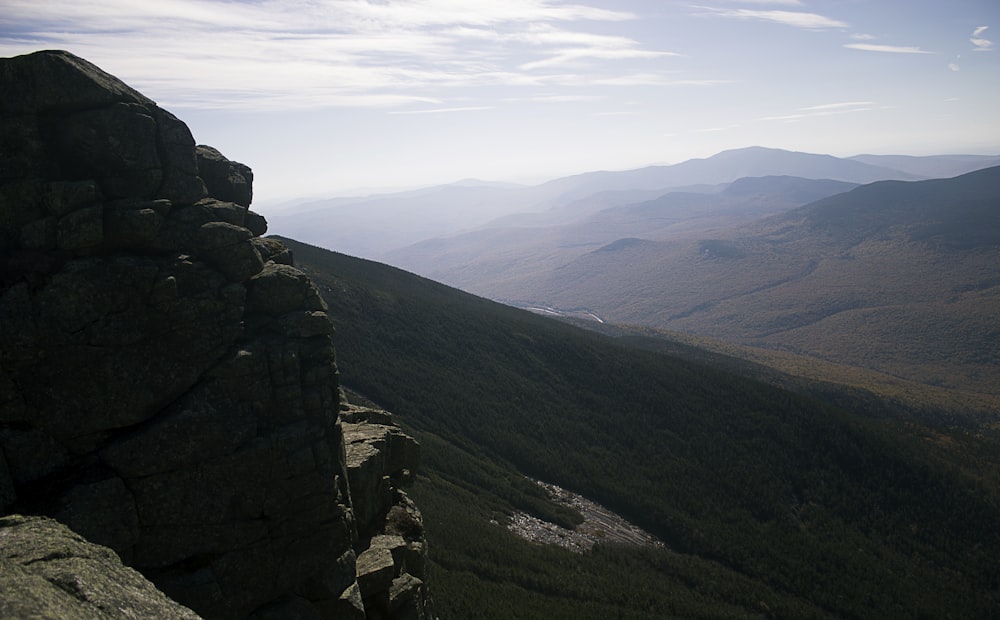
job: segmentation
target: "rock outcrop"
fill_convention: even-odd
[[[431,600],[425,584],[427,555],[423,532],[422,515],[401,487],[410,480],[419,462],[419,445],[394,424],[391,413],[375,407],[350,402],[344,397],[341,408],[341,417],[346,447],[346,461],[359,538],[355,548],[357,552],[357,575],[360,594],[370,617],[424,619],[433,617]]]
[[[42,52],[0,61],[0,221],[0,513],[49,514],[91,542],[106,546],[172,598],[208,618],[364,618],[366,592],[356,574],[357,554],[370,537],[359,538],[349,484],[331,323],[320,295],[280,243],[260,237],[267,230],[264,218],[248,209],[252,195],[252,171],[209,147],[197,146],[185,124],[133,89],[89,63],[65,52]],[[365,500],[365,507],[387,513],[365,513],[365,522],[383,520],[391,507]],[[387,457],[384,466],[396,467],[398,459]],[[385,617],[381,607],[368,616]]]
[[[161,620],[194,620],[199,617],[192,611],[170,600],[137,572],[123,565],[117,555],[108,549],[88,542],[58,522],[49,518],[9,516],[0,518],[0,571],[4,587],[0,596],[0,618],[45,618],[104,619],[113,617],[154,618]]]

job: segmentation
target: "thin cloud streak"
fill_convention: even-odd
[[[851,43],[843,45],[844,47],[858,50],[885,53],[908,54],[933,54],[936,52],[927,51],[914,46],[901,46],[877,44]]]
[[[579,48],[575,49],[568,49],[559,51],[549,58],[522,64],[519,68],[529,71],[540,68],[568,64],[573,64],[584,59],[650,59],[668,56],[679,56],[675,53],[628,49]]]
[[[845,22],[814,13],[796,11],[774,10],[730,9],[721,9],[709,8],[709,14],[729,18],[764,21],[812,30],[816,30],[836,28],[846,28],[850,26]]]
[[[438,108],[433,109],[411,110],[398,110],[390,111],[389,114],[399,115],[422,114],[430,114],[449,113],[473,111],[479,111],[495,109],[495,106],[464,106],[462,107]]]
[[[733,80],[711,79],[676,79],[658,74],[639,73],[612,77],[595,79],[588,76],[577,76],[576,85],[581,86],[591,85],[600,86],[684,86],[709,87],[733,83]],[[574,83],[568,80],[567,84]]]
[[[879,109],[873,101],[858,101],[856,102],[843,102],[824,104],[799,108],[796,113],[763,117],[755,119],[759,121],[778,121],[793,122],[811,118],[816,118],[874,110]]]
[[[725,126],[709,127],[695,130],[696,133],[714,133],[727,131],[733,129],[739,128],[742,125],[738,124],[733,124]]]
[[[801,0],[735,0],[735,1],[746,4],[769,5],[798,6],[802,6]]]
[[[798,110],[805,111],[834,110],[848,108],[856,108],[860,106],[869,106],[873,105],[873,102],[867,101],[861,101],[857,102],[844,102],[824,104],[800,108]]]
[[[512,97],[504,98],[503,101],[509,103],[519,103],[523,102],[544,103],[590,102],[603,100],[607,98],[602,95],[567,95],[544,94],[535,96],[519,97]]]

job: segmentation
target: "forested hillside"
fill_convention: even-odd
[[[664,241],[639,232],[580,254],[571,260],[519,259],[499,252],[492,270],[475,274],[473,261],[457,261],[451,269],[465,280],[462,288],[493,298],[564,309],[587,309],[609,322],[650,326],[809,355],[831,362],[866,368],[930,385],[1000,396],[1000,325],[996,320],[1000,296],[1000,166],[953,178],[914,182],[886,181],[866,185],[737,228],[686,233]]]
[[[438,609],[445,617],[671,617],[987,617],[1000,603],[996,555],[1000,548],[1000,512],[989,473],[997,452],[989,437],[885,419],[871,419],[772,387],[662,354],[625,348],[605,337],[468,295],[395,269],[288,241],[297,261],[323,289],[337,332],[336,343],[344,384],[394,411],[424,444],[424,471],[413,491],[426,515]],[[502,527],[515,508],[555,521],[573,521],[522,475],[556,483],[612,507],[664,540],[667,550],[599,547],[584,556],[520,541]]]

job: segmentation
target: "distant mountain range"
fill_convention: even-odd
[[[757,147],[722,152],[706,159],[695,159],[668,166],[651,166],[635,170],[590,172],[561,178],[533,186],[520,186],[471,180],[405,192],[357,197],[342,197],[304,202],[268,217],[272,232],[362,257],[380,258],[397,249],[430,238],[446,236],[479,228],[499,218],[520,225],[564,221],[605,208],[653,198],[675,189],[728,184],[740,178],[778,175],[861,183],[887,179],[908,180],[949,176],[1000,163],[1000,157],[968,155],[908,158],[892,156],[860,156],[846,159],[823,155]]]
[[[770,188],[772,198],[782,195],[771,178],[738,183],[717,195],[666,195],[655,201],[602,211],[587,221],[540,233],[536,230],[481,231],[474,236],[435,242],[441,253],[433,277],[482,295],[525,305],[588,311],[609,322],[639,324],[701,334],[736,342],[796,351],[851,365],[862,366],[927,383],[1000,394],[1000,330],[995,317],[1000,304],[1000,166],[948,179],[912,182],[886,181],[865,185],[734,227],[712,230],[703,223],[677,233],[689,219],[670,225],[667,216],[687,208],[689,213],[729,204],[724,197],[751,185]],[[557,247],[552,239],[582,240],[580,230],[593,235],[602,230],[609,233],[600,246]],[[838,186],[780,179],[787,188],[835,191]],[[414,260],[432,255],[427,242],[412,249]],[[519,234],[527,240],[515,252],[510,250]],[[472,249],[478,240],[478,258]]]
[[[700,187],[698,191],[672,191],[652,199],[602,209],[558,224],[534,225],[537,220],[511,217],[479,230],[455,236],[427,240],[384,255],[386,261],[457,287],[510,299],[522,299],[515,292],[520,281],[562,266],[606,244],[621,247],[615,240],[634,237],[649,241],[703,235],[706,231],[721,230],[771,214],[778,213],[818,199],[852,189],[857,185],[847,182],[782,176],[746,178],[728,184]]]
[[[720,153],[710,158],[623,172],[595,172],[558,179],[533,187],[503,187],[477,182],[334,203],[332,208],[272,219],[272,230],[321,246],[372,257],[489,298],[568,315],[591,314],[607,321],[681,331],[749,345],[783,349],[855,366],[861,366],[928,384],[999,395],[1000,337],[994,316],[1000,305],[1000,167],[988,167],[952,178],[917,180],[925,175],[974,169],[1000,162],[1000,158],[968,155],[919,157],[862,155],[849,159],[755,147]]]

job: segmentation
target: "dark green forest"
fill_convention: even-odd
[[[441,618],[885,617],[988,618],[1000,605],[1000,511],[990,477],[975,476],[977,462],[995,470],[996,441],[969,428],[935,428],[884,408],[874,417],[869,403],[853,408],[849,395],[832,404],[667,354],[630,347],[615,339],[478,298],[389,267],[286,240],[298,265],[316,281],[331,309],[342,384],[390,410],[422,444],[422,472],[410,491],[424,512],[433,570],[431,584]],[[516,508],[559,523],[573,523],[574,514],[551,503],[524,475],[552,482],[606,505],[661,538],[667,549],[599,545],[584,555],[521,541],[502,526]],[[930,450],[926,440],[930,431],[941,440]]]

